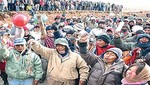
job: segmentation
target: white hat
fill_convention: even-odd
[[[73,27],[68,25],[64,27],[63,26],[63,30],[66,32],[70,30],[73,30]]]
[[[72,27],[76,30],[80,30],[84,29],[84,23],[78,23],[76,24]]]

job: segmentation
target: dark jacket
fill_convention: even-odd
[[[150,50],[149,52],[144,58],[146,63],[150,66]]]
[[[121,85],[121,81],[123,73],[126,68],[126,67],[125,63],[121,60],[120,60],[115,63],[110,67],[107,69],[105,68],[106,66],[105,62],[102,59],[103,55],[102,55],[99,57],[92,52],[87,52],[86,47],[81,46],[79,45],[80,48],[79,49],[80,53],[82,57],[91,68],[91,69],[88,79],[88,85]]]

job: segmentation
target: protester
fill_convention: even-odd
[[[98,55],[98,56],[102,54],[107,50],[110,48],[116,47],[112,45],[110,45],[110,40],[111,40],[109,36],[105,34],[103,35],[101,35],[96,38],[97,39],[96,42],[95,48],[93,48],[93,52],[97,55]]]
[[[135,43],[139,34],[144,34],[145,33],[144,30],[138,30],[134,33],[131,33],[128,35],[132,36],[125,39],[123,40],[126,42],[134,42]]]
[[[147,25],[143,27],[145,28],[143,29],[145,32],[145,33],[150,35],[150,24]]]
[[[121,60],[122,54],[122,53],[121,49],[117,48],[112,48],[108,49],[100,56],[95,55],[91,52],[86,50],[86,37],[82,37],[79,41],[79,45],[80,49],[79,48],[80,55],[84,58],[87,63],[91,68],[89,76],[87,82],[88,84],[86,85],[121,85],[121,80],[123,77],[122,78],[123,73],[126,68],[126,67],[125,63]]]
[[[41,60],[40,60],[39,56],[38,56],[30,50],[28,49],[27,48],[25,39],[21,38],[16,38],[14,41],[14,49],[10,50],[5,47],[6,42],[5,39],[2,39],[0,51],[0,60],[2,60],[2,59],[7,61],[6,66],[6,72],[8,76],[8,79],[9,85],[21,85],[19,84],[28,85],[37,85],[38,82],[37,81],[41,78],[43,73],[42,68]]]
[[[130,66],[129,67],[125,72],[124,74],[124,78],[122,80],[122,85],[149,85],[150,84],[149,80],[150,82],[150,69],[149,71],[150,67],[145,63],[136,63],[134,64],[133,64]]]
[[[29,27],[28,29],[25,25],[23,28],[25,33],[24,32],[24,37],[23,37],[28,43],[28,40],[33,39],[35,39],[30,33]]]
[[[69,46],[72,52],[73,50],[73,52],[77,51],[76,41],[75,36],[75,31],[73,30],[68,30],[70,31],[66,32],[66,38],[69,44]]]
[[[137,40],[136,43],[130,42],[132,43],[127,43],[122,41],[120,38],[118,33],[115,33],[115,37],[114,40],[115,46],[125,51],[128,50],[132,51],[134,53],[131,55],[132,57],[133,58],[131,63],[132,63],[136,62],[134,61],[138,59],[143,59],[149,52],[149,47],[150,43],[149,45],[150,36],[147,34],[142,34],[138,35],[137,39],[135,40]]]
[[[124,25],[121,30],[120,32],[120,36],[123,40],[130,37],[132,36],[130,34],[129,36],[130,30],[128,25]]]
[[[43,46],[41,45],[37,42],[33,40],[30,40],[29,42],[31,45],[33,50],[37,53],[41,55],[49,60],[48,67],[48,76],[47,74],[48,85],[75,85],[75,79],[79,78],[78,77],[78,69],[80,76],[79,85],[83,85],[87,78],[89,69],[85,62],[80,55],[76,53],[71,51],[68,45],[68,41],[64,38],[59,38],[55,40],[55,44],[56,48],[55,49],[51,49]]]
[[[86,42],[88,37],[87,36],[83,36],[78,42],[80,48],[79,49],[80,55],[84,58],[87,63],[88,66],[89,64],[90,70],[91,68],[90,72],[87,82],[88,84],[86,85],[118,85],[116,84],[121,85],[121,79],[124,77],[121,77],[121,76],[126,68],[126,66],[124,62],[121,58],[122,58],[122,53],[121,49],[115,47],[107,49],[104,53],[99,56],[95,55],[93,52],[89,51],[88,51],[86,46],[88,45],[88,42]]]
[[[0,75],[3,81],[4,81],[4,85],[8,85],[8,80],[7,79],[8,77],[5,71],[6,61],[5,60],[1,60],[0,63],[0,70],[1,74]]]

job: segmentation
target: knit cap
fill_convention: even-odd
[[[100,39],[107,43],[110,43],[111,41],[110,37],[108,35],[104,34],[99,36],[98,35],[97,39]]]

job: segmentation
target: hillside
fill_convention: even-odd
[[[69,18],[73,16],[82,17],[86,16],[87,15],[92,15],[90,14],[97,16],[98,17],[102,16],[106,15],[104,16],[109,16],[109,13],[105,12],[93,11],[65,11],[66,15],[68,15],[65,17]],[[55,22],[53,21],[55,17],[55,16],[60,15],[61,15],[65,12],[64,11],[39,11],[41,12],[37,12],[37,14],[46,14],[48,16],[49,20],[48,19],[47,24]],[[4,23],[8,22],[6,23],[12,23],[11,20],[12,22],[11,17],[16,13],[18,12],[1,12],[0,15],[0,20]],[[124,16],[129,16],[136,15],[142,17],[147,17],[145,15],[149,12],[144,11],[140,11],[142,12],[126,12],[118,14],[115,15]],[[22,11],[20,12],[26,14],[30,17],[31,17],[28,13],[27,11]]]

